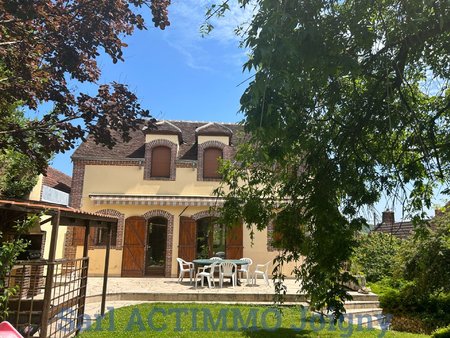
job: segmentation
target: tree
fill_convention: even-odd
[[[422,207],[430,207],[433,190],[438,184],[446,184],[444,193],[448,193],[448,181],[450,177],[450,67],[450,5],[448,1],[348,0],[255,0],[238,0],[244,6],[257,5],[243,42],[251,54],[243,69],[254,70],[254,76],[241,99],[241,110],[245,114],[244,127],[250,135],[248,144],[242,147],[235,162],[224,167],[225,187],[217,193],[226,197],[222,220],[231,222],[239,218],[262,229],[271,221],[275,223],[285,251],[279,258],[280,263],[305,255],[305,264],[295,273],[305,282],[301,288],[311,296],[312,305],[333,309],[337,316],[346,296],[339,284],[348,277],[343,271],[344,263],[351,255],[355,234],[367,223],[360,215],[362,209],[377,202],[383,192],[389,197],[403,197],[414,219],[420,219]],[[228,0],[209,13],[222,15],[227,10]]]
[[[124,60],[122,50],[126,45],[122,40],[124,36],[132,34],[135,28],[145,29],[144,18],[136,10],[145,6],[152,11],[154,25],[163,29],[168,25],[167,10],[170,0],[127,0],[113,1],[103,0],[89,1],[15,0],[1,2],[0,7],[0,150],[11,149],[24,154],[36,163],[42,173],[46,167],[49,155],[55,152],[63,152],[74,147],[74,142],[79,138],[83,139],[89,134],[99,143],[112,147],[119,138],[129,141],[129,132],[137,128],[149,114],[137,101],[137,97],[123,84],[116,83],[99,85],[97,95],[93,97],[83,93],[77,93],[70,87],[71,81],[98,83],[100,72],[96,60],[102,50],[115,62]],[[37,111],[41,103],[53,103],[53,109],[43,114],[42,118],[30,119],[23,124],[18,124],[10,107],[19,104],[32,111]],[[36,143],[44,147],[39,148]]]

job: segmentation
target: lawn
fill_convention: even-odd
[[[354,326],[339,322],[335,325],[316,316],[299,307],[287,307],[277,308],[266,306],[254,306],[211,304],[186,304],[148,303],[115,309],[107,314],[103,320],[97,319],[93,325],[83,330],[81,337],[85,338],[106,337],[160,337],[187,337],[191,338],[216,336],[225,337],[302,337],[306,336],[317,337],[400,337],[410,338],[417,337],[426,337],[422,335],[362,328],[358,323],[358,318],[353,319]]]

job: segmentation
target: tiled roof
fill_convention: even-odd
[[[220,124],[213,122],[211,122],[199,127],[195,130],[197,135],[222,135],[231,136],[233,133],[231,129],[227,127],[222,124]]]
[[[405,239],[409,237],[412,233],[414,229],[413,223],[410,221],[405,221],[403,222],[385,223],[381,223],[377,225],[377,226],[373,231],[386,233],[397,237],[401,239]]]
[[[43,178],[43,185],[62,191],[68,193],[70,193],[71,189],[71,184],[72,178],[62,172],[51,167],[48,167],[46,173]]]
[[[156,128],[150,128],[144,127],[143,129],[144,133],[165,134],[177,134],[181,135],[182,131],[179,127],[175,126],[172,122],[163,120],[165,121],[159,121],[155,123]]]
[[[96,144],[90,136],[86,142],[81,144],[71,157],[74,159],[81,159],[86,158],[112,160],[125,160],[135,158],[144,158],[145,148],[145,134],[141,129],[130,133],[131,139],[129,143],[121,142],[117,143],[112,149]],[[172,125],[181,130],[181,142],[177,159],[182,160],[197,160],[196,129],[208,124],[207,122],[177,121],[167,121]],[[216,123],[216,125],[222,126],[228,129],[232,132],[230,145],[235,146],[243,135],[243,126],[235,124],[228,124]],[[162,124],[166,127],[169,124]]]

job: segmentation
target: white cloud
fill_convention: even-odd
[[[241,65],[246,59],[246,54],[245,50],[239,48],[240,37],[236,36],[235,31],[236,27],[241,24],[249,21],[252,15],[250,10],[242,10],[235,0],[230,2],[230,9],[224,17],[210,19],[214,29],[207,37],[201,37],[200,28],[204,21],[207,8],[213,1],[209,0],[174,0],[169,8],[169,14],[171,25],[166,32],[166,37],[170,46],[174,48],[185,57],[185,61],[188,66],[194,69],[213,71],[218,62],[229,64],[233,66]],[[217,55],[207,48],[211,45],[210,41],[217,44],[226,51],[220,55],[220,60],[217,60]]]

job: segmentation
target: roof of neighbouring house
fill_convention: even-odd
[[[376,226],[372,231],[387,233],[402,239],[405,239],[409,237],[412,233],[414,229],[414,224],[410,221],[402,221],[404,222],[385,223],[381,223]]]
[[[43,178],[43,185],[62,191],[68,193],[70,193],[71,189],[71,183],[72,179],[71,177],[56,169],[49,166],[46,173]]]
[[[243,126],[236,124],[202,122],[188,121],[161,121],[155,125],[157,129],[145,129],[137,130],[130,133],[131,139],[128,143],[124,142],[118,142],[112,149],[96,144],[91,136],[87,141],[81,144],[71,157],[74,159],[80,159],[87,158],[107,160],[118,160],[137,159],[144,158],[145,152],[145,133],[152,133],[161,134],[163,129],[172,134],[179,130],[181,131],[180,143],[177,160],[197,160],[197,147],[196,130],[204,126],[207,132],[214,132],[218,131],[222,134],[226,134],[230,136],[230,146],[236,145],[243,134]],[[162,129],[160,132],[158,128]]]

